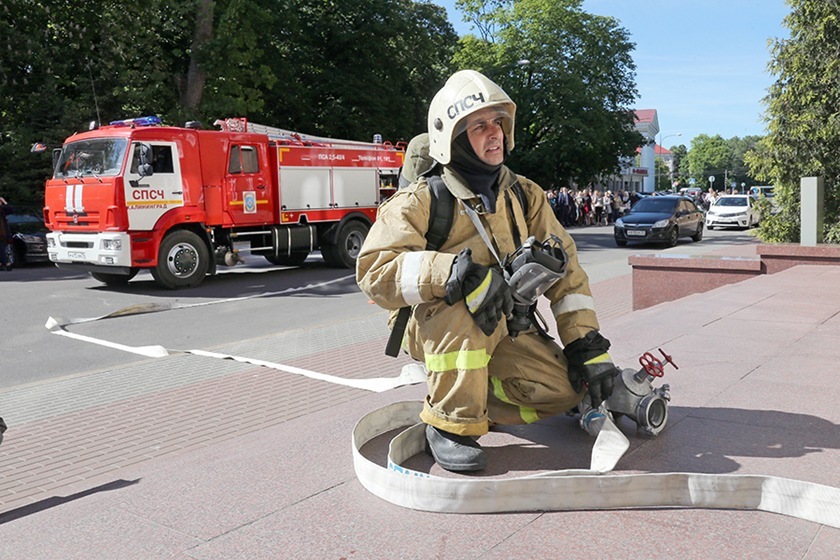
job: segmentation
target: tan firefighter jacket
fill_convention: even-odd
[[[544,293],[550,301],[561,341],[565,345],[599,328],[587,276],[579,264],[574,241],[556,219],[543,190],[538,185],[503,166],[499,179],[499,190],[496,213],[481,212],[481,200],[465,186],[459,174],[444,166],[443,178],[449,189],[460,202],[456,201],[457,212],[448,238],[437,252],[427,251],[425,235],[428,230],[431,194],[429,186],[423,177],[395,194],[380,207],[377,219],[364,243],[357,261],[357,281],[362,291],[381,307],[393,310],[443,298],[454,259],[463,248],[471,247],[473,261],[500,269],[499,265],[463,208],[461,203],[468,203],[478,210],[483,224],[501,259],[515,251],[511,207],[517,223],[521,242],[533,235],[539,241],[544,241],[553,233],[561,239],[569,258],[565,276]],[[528,217],[523,217],[523,210],[511,188],[518,179],[528,199]]]

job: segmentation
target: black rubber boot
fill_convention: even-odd
[[[485,468],[487,462],[484,452],[479,444],[472,437],[453,434],[439,429],[430,425],[426,425],[426,450],[443,469],[450,471],[458,472],[467,471],[478,471]]]

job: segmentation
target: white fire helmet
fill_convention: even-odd
[[[485,108],[496,108],[502,120],[502,129],[505,136],[507,152],[513,151],[514,143],[514,121],[516,105],[499,86],[477,71],[469,70],[461,70],[452,75],[434,97],[430,105],[428,117],[428,128],[430,143],[429,154],[442,165],[450,163],[452,139],[466,130],[469,115]]]

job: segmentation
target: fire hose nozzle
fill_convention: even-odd
[[[559,238],[552,234],[548,240],[539,243],[534,236],[529,237],[506,261],[504,268],[505,278],[510,288],[515,305],[513,315],[508,321],[508,333],[514,337],[531,326],[532,322],[531,314],[538,298],[558,280],[565,276],[568,257]]]

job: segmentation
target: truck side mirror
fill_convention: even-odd
[[[52,169],[55,171],[59,161],[62,153],[62,149],[60,148],[56,148],[52,150]]]
[[[146,144],[140,144],[139,163],[137,171],[140,177],[150,176],[153,175],[152,158],[152,151],[150,146]]]

